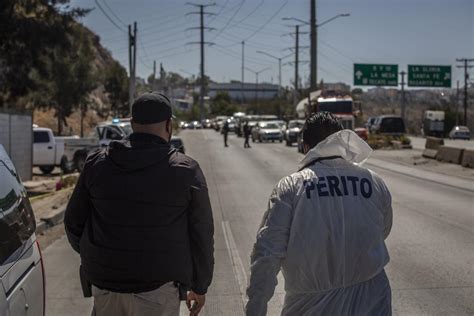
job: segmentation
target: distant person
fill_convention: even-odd
[[[243,131],[245,140],[244,144],[244,148],[251,148],[250,144],[249,143],[249,139],[251,132],[251,127],[249,125],[248,121],[246,121],[243,127]]]
[[[197,162],[169,146],[172,133],[172,114],[170,101],[165,95],[156,93],[145,93],[133,102],[131,120],[133,132],[127,140],[111,142],[108,147],[89,156],[67,207],[65,215],[65,228],[70,244],[81,256],[80,272],[84,295],[94,297],[93,315],[101,316],[134,315],[179,315],[180,299],[187,300],[191,315],[198,315],[205,302],[205,295],[212,279],[214,261],[213,256],[213,218],[205,178]]]
[[[246,306],[246,314],[250,316],[266,315],[268,302],[272,296],[277,282],[277,274],[282,268],[286,294],[281,315],[391,315],[391,289],[384,268],[389,261],[389,255],[384,241],[390,233],[392,221],[391,195],[381,178],[373,172],[360,166],[371,153],[370,147],[351,130],[343,130],[335,115],[320,111],[307,119],[302,130],[305,156],[298,172],[284,178],[277,184],[270,197],[268,209],[264,216],[251,257],[251,271],[250,284],[247,292],[249,300]]]
[[[226,120],[223,125],[222,130],[223,128],[224,142],[225,147],[228,147],[227,138],[228,140],[228,135],[230,128],[229,129],[229,124],[228,120]]]

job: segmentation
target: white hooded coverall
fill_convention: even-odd
[[[391,315],[391,288],[383,267],[389,262],[389,255],[384,241],[391,231],[392,219],[391,196],[382,179],[372,171],[359,166],[371,153],[370,147],[351,130],[343,130],[330,136],[309,151],[303,160],[301,170],[280,180],[270,196],[268,207],[259,230],[251,257],[251,276],[247,293],[249,300],[246,306],[246,314],[250,316],[266,315],[267,303],[273,295],[277,280],[277,275],[281,268],[285,282],[285,299],[281,315]]]

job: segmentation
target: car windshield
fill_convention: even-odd
[[[334,101],[328,102],[330,101],[326,102],[318,102],[318,105],[319,111],[325,111],[333,113],[351,113],[353,112],[352,105],[353,105],[352,101]]]
[[[382,119],[380,131],[386,133],[404,133],[405,131],[405,126],[402,118],[397,117],[386,117]]]
[[[296,122],[290,121],[288,127],[291,128],[300,128],[305,124],[301,122]]]
[[[281,127],[276,123],[264,123],[263,125],[262,123],[262,128],[267,129],[278,129]]]

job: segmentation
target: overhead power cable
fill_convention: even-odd
[[[127,27],[128,24],[123,21],[114,11],[108,4],[106,0],[102,0],[105,5],[109,10],[112,15],[125,27]]]
[[[263,5],[265,0],[261,0],[259,4],[252,10],[251,11],[249,14],[242,19],[237,22],[237,23],[241,23],[247,19],[251,16],[256,12],[257,12],[259,8]]]
[[[95,0],[96,5],[97,5],[100,10],[113,25],[119,30],[127,34],[127,32],[114,21],[107,13],[102,7],[98,1],[99,0]]]
[[[274,14],[263,24],[249,36],[239,42],[245,41],[244,42],[250,39],[256,35],[257,34],[271,22],[283,9],[287,4],[288,4],[289,0],[285,0],[284,2]],[[236,43],[228,46],[226,47],[230,47],[238,45],[240,43]]]
[[[242,0],[238,8],[234,13],[230,19],[229,19],[225,25],[216,35],[212,40],[213,41],[223,33],[221,32],[225,32],[224,31],[232,21],[240,10],[245,2],[245,0]]]
[[[221,14],[224,9],[227,5],[229,0],[226,0],[226,1],[219,11],[214,15],[210,18],[206,26],[209,26],[217,17],[217,16]]]

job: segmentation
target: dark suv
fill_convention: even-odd
[[[0,284],[0,315],[45,315],[45,288],[43,264],[39,246],[37,242],[35,233],[36,225],[33,212],[25,190],[10,159],[2,146],[0,144]]]
[[[398,136],[400,136],[406,133],[404,120],[398,116],[393,116],[386,115],[377,117],[370,130],[372,132],[379,134]]]

